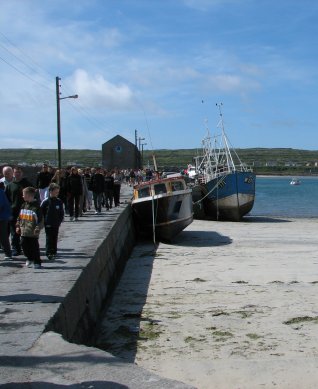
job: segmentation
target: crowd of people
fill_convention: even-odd
[[[41,268],[41,260],[39,244],[39,233],[44,227],[46,238],[46,255],[49,260],[54,260],[57,254],[57,245],[59,228],[65,217],[69,217],[69,221],[76,222],[89,210],[95,210],[95,215],[100,215],[104,207],[106,212],[120,205],[120,189],[122,182],[131,185],[138,181],[137,173],[132,177],[132,169],[120,170],[116,169],[108,170],[99,167],[80,169],[74,166],[66,169],[54,169],[44,163],[34,182],[23,176],[23,168],[19,166],[14,167],[6,166],[2,169],[2,178],[0,178],[0,246],[4,253],[4,260],[12,261],[14,257],[24,254],[27,259],[25,264],[28,268],[33,265],[36,269]]]

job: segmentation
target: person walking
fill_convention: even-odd
[[[67,177],[67,181],[66,188],[67,186],[68,207],[69,211],[70,221],[74,221],[74,209],[75,211],[75,221],[78,221],[79,213],[79,206],[80,196],[81,196],[83,192],[82,187],[82,181],[81,177],[78,173],[78,171],[77,167],[73,167],[72,166],[70,175]]]
[[[13,169],[13,181],[6,186],[5,191],[11,205],[12,217],[10,221],[11,246],[12,250],[12,255],[17,256],[21,255],[21,248],[20,235],[16,233],[16,225],[17,219],[19,215],[21,207],[24,201],[23,196],[23,189],[27,187],[31,187],[32,185],[27,178],[23,177],[23,173],[22,168],[19,166]]]
[[[107,171],[106,173],[105,180],[105,201],[106,209],[108,210],[112,208],[113,200],[114,181],[114,179],[112,176],[111,171]]]
[[[5,189],[7,185],[11,183],[13,180],[13,170],[11,166],[5,166],[4,168],[3,166],[2,172],[3,176],[0,180],[0,188],[1,186],[4,190]]]
[[[6,186],[13,181],[13,170],[11,166],[4,166],[2,170],[3,177],[0,180],[0,188],[4,190],[5,190]],[[10,228],[9,219],[7,223],[8,225],[6,229],[9,238],[10,232]],[[4,250],[2,245],[0,241],[0,249]],[[0,230],[0,235],[2,231],[3,233],[3,228],[1,232]],[[11,253],[11,249],[10,247],[10,251]]]
[[[88,194],[88,190],[84,174],[84,172],[82,169],[78,169],[78,174],[80,175],[82,182],[82,195],[80,196],[79,207],[79,216],[83,216],[83,212],[84,214],[87,210],[87,205],[86,201]]]
[[[64,206],[65,212],[66,213],[68,213],[67,196],[66,180],[65,173],[64,169],[57,169],[54,175],[51,180],[51,183],[55,183],[55,184],[59,185],[59,194],[58,196],[60,200],[62,200]]]
[[[53,175],[49,170],[49,168],[47,164],[43,164],[42,166],[42,170],[38,173],[36,183],[36,185],[39,191],[40,199],[41,203],[48,195],[48,188],[50,183],[53,176]]]
[[[5,193],[3,188],[0,188],[0,243],[5,255],[4,260],[12,260],[12,253],[10,244],[9,239],[8,228],[9,230],[9,222],[11,218],[11,207],[8,199]]]
[[[101,214],[102,203],[103,199],[104,187],[104,176],[101,171],[101,168],[96,168],[96,172],[91,178],[90,187],[93,193],[93,198],[95,210],[95,214]]]
[[[115,169],[115,170],[112,175],[112,176],[114,179],[114,187],[113,192],[115,207],[119,206],[120,204],[120,193],[122,177],[121,172],[117,169]]]
[[[86,168],[84,172],[84,177],[86,184],[86,186],[87,190],[85,204],[86,202],[86,210],[90,210],[92,206],[92,192],[90,189],[91,174],[91,170],[90,168]]]
[[[40,231],[43,226],[43,215],[38,201],[35,197],[36,192],[36,188],[32,187],[27,187],[23,189],[23,196],[24,202],[20,210],[16,225],[16,230],[17,234],[21,235],[21,244],[24,254],[27,258],[25,266],[27,267],[31,266],[34,262],[34,269],[41,269],[41,261],[39,243],[39,237]]]
[[[58,197],[60,189],[59,185],[55,183],[51,183],[48,189],[49,193],[49,197],[44,200],[41,204],[41,209],[43,214],[45,231],[46,235],[46,255],[49,260],[54,260],[57,254],[57,248],[59,228],[64,218],[64,213],[63,204],[62,200]]]

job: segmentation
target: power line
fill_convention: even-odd
[[[30,76],[25,73],[16,67],[0,56],[0,59],[4,62],[9,66],[11,67],[16,71],[33,82],[37,83],[39,85],[44,88],[49,89],[47,90],[53,91],[50,88],[34,79]]]
[[[16,58],[26,66],[36,73],[39,73],[37,69],[35,69],[38,68],[42,73],[43,71],[43,77],[48,79],[46,80],[49,84],[52,81],[47,81],[52,79],[53,77],[50,73],[35,61],[29,54],[25,52],[17,46],[7,37],[1,32],[0,31],[0,36],[1,36],[14,48],[19,51],[22,55],[28,58],[28,59],[37,67],[35,68],[29,65],[29,64],[25,62],[6,47],[2,46],[6,50],[13,56]]]
[[[46,70],[39,65],[33,58],[18,47],[4,34],[0,31],[0,35],[14,48],[19,52],[33,64],[36,66],[32,66],[23,59],[21,58],[6,47],[4,45],[0,44],[1,47],[5,50],[12,56],[33,72],[44,79],[49,84],[51,84],[51,80],[54,76],[52,75]],[[105,132],[105,127],[111,129],[112,131],[116,131],[114,127],[108,123],[97,120],[94,116],[77,101],[76,103],[68,101],[72,108],[85,118],[87,122],[100,129]],[[27,78],[31,81],[52,92],[53,87],[49,87],[40,82],[29,75],[25,72],[21,70],[17,67],[4,58],[0,57],[1,60],[20,74]],[[141,103],[139,102],[145,117],[146,123],[148,130],[150,141],[151,142],[148,123],[146,115]],[[68,92],[68,88],[66,86],[65,91]]]

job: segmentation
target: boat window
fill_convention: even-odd
[[[177,191],[182,190],[184,189],[183,184],[181,181],[175,181],[171,182],[172,191]]]
[[[159,194],[165,193],[167,192],[165,184],[155,184],[154,186],[154,190],[156,195]]]
[[[138,198],[142,198],[150,196],[150,191],[148,186],[146,187],[144,187],[138,190]]]

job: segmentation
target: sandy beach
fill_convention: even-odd
[[[227,222],[195,221],[170,244],[161,244],[156,248],[150,243],[141,243],[136,246],[115,294],[112,304],[105,317],[98,341],[99,345],[107,346],[109,351],[160,375],[185,382],[201,389],[222,388],[316,388],[318,380],[318,253],[317,219],[288,219],[251,217],[240,223]]]

